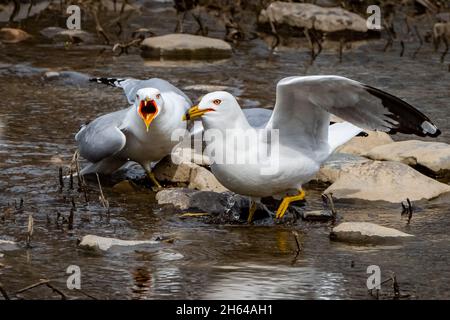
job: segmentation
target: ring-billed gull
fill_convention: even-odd
[[[172,132],[178,129],[186,129],[186,123],[181,120],[182,116],[192,104],[190,99],[180,90],[168,82],[157,78],[146,80],[104,78],[94,78],[93,81],[117,87],[123,88],[131,107],[101,116],[81,128],[75,138],[78,144],[80,155],[92,163],[81,171],[81,174],[96,173],[111,174],[130,160],[140,164],[157,187],[161,187],[151,171],[152,164],[170,153],[178,142],[171,139]]]
[[[249,221],[251,221],[256,208],[255,203],[263,197],[273,196],[283,198],[276,214],[276,218],[282,218],[291,202],[305,199],[305,194],[301,186],[314,177],[321,165],[337,147],[345,143],[365,129],[383,131],[391,134],[402,133],[433,137],[439,136],[441,132],[425,115],[404,101],[383,91],[343,77],[333,76],[312,76],[302,77],[298,76],[283,79],[277,84],[276,95],[276,103],[271,117],[263,131],[278,131],[278,141],[267,140],[267,134],[254,133],[255,129],[249,125],[237,101],[231,94],[222,91],[210,93],[203,97],[199,105],[191,108],[184,117],[185,120],[201,118],[206,132],[211,129],[223,132],[218,138],[226,139],[229,131],[236,131],[257,137],[256,142],[250,145],[237,145],[224,140],[220,145],[224,147],[223,154],[236,153],[247,159],[255,159],[254,153],[261,149],[272,149],[278,151],[270,153],[270,157],[278,157],[279,165],[276,171],[263,174],[261,168],[264,164],[259,159],[255,162],[235,163],[212,163],[211,168],[213,173],[224,186],[235,193],[250,196],[251,201]],[[340,123],[329,126],[331,113],[349,122]]]

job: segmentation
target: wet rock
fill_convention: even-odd
[[[202,166],[209,166],[211,163],[211,159],[206,155],[191,148],[178,148],[172,153],[176,156],[179,157],[179,161],[197,164],[197,165]]]
[[[407,234],[397,230],[377,225],[372,223],[360,222],[345,222],[332,229],[330,236],[331,240],[338,241],[356,243],[378,243],[393,242],[413,237],[413,235]]]
[[[367,162],[355,163],[348,166],[343,166],[335,181],[324,193],[333,193],[333,197],[339,199],[357,199],[371,201],[385,201],[393,203],[399,203],[408,198],[413,201],[436,198],[442,194],[450,192],[450,186],[436,181],[422,174],[408,166],[402,163],[389,161],[385,162],[368,160]]]
[[[60,81],[64,84],[71,85],[88,85],[89,83],[89,76],[85,74],[73,71],[48,71],[43,74],[43,79],[47,81]]]
[[[271,20],[276,25],[286,25],[290,27],[311,29],[314,27],[316,30],[327,33],[346,32],[368,33],[366,19],[354,13],[338,7],[330,8],[324,8],[313,4],[285,2],[276,1],[270,4],[266,9],[261,11],[259,18],[259,22],[263,24],[268,24]]]
[[[304,210],[301,215],[302,219],[303,219],[307,221],[318,221],[322,222],[331,220],[333,219],[333,215],[331,211],[323,210],[310,211]]]
[[[113,247],[117,246],[118,247],[131,247],[145,245],[155,245],[160,243],[158,241],[150,240],[136,241],[122,240],[114,238],[109,238],[92,235],[85,235],[79,244],[80,247],[82,247],[99,250],[103,251],[107,251]]]
[[[13,241],[8,240],[4,240],[0,239],[0,249],[3,251],[10,251],[19,249],[19,247],[17,243]]]
[[[342,153],[335,153],[330,156],[330,158],[322,165],[320,170],[314,179],[322,182],[329,183],[333,183],[338,179],[342,172],[346,171],[350,171],[352,167],[365,163],[372,161],[363,157],[350,154]]]
[[[340,5],[340,3],[336,0],[316,0],[314,4],[321,7],[328,7],[326,8],[333,7],[339,7]]]
[[[197,165],[182,158],[176,155],[169,155],[160,161],[155,167],[153,171],[157,180],[175,183],[189,183],[190,181],[192,171],[198,167]]]
[[[96,37],[90,33],[82,30],[71,30],[65,29],[58,27],[48,27],[40,31],[43,36],[56,42],[60,42],[83,43],[96,43]]]
[[[124,194],[128,193],[132,193],[136,191],[136,188],[134,184],[128,180],[124,180],[116,184],[112,187],[112,191],[118,193]]]
[[[20,29],[10,28],[1,28],[0,31],[0,40],[1,42],[10,44],[17,43],[31,39],[32,36],[26,32]]]
[[[445,143],[433,142],[427,142],[415,140],[395,142],[377,147],[369,151],[365,156],[373,160],[396,161],[413,166],[419,166],[424,167],[436,173],[445,174],[450,172],[450,145]]]
[[[229,190],[223,186],[210,171],[202,167],[197,166],[191,173],[189,188],[198,190],[203,191],[211,191],[219,193],[226,192]]]
[[[164,181],[174,183],[188,184],[189,188],[203,191],[224,192],[228,190],[221,185],[210,171],[175,154],[168,156],[159,162],[153,170],[156,178],[160,181]]]
[[[351,154],[358,155],[365,155],[369,151],[374,148],[383,145],[388,144],[393,142],[393,140],[387,133],[375,131],[364,131],[369,135],[366,137],[356,137],[351,140],[347,143],[336,150],[336,152]]]
[[[231,46],[223,40],[205,37],[186,34],[169,34],[167,35],[147,38],[141,43],[142,55],[149,58],[159,58],[161,57],[179,59],[177,58],[200,59],[214,59],[227,58],[231,56]]]
[[[213,215],[219,215],[230,209],[230,204],[229,200],[231,196],[230,194],[205,191],[200,191],[189,189],[176,188],[172,189],[166,189],[157,193],[156,198],[159,205],[170,204],[181,210],[186,210],[209,213]]]

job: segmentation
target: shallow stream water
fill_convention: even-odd
[[[417,209],[409,226],[401,216],[401,206],[382,203],[337,202],[340,221],[369,221],[416,235],[414,239],[397,246],[355,246],[331,242],[329,238],[330,224],[298,222],[285,225],[212,225],[196,219],[180,219],[174,210],[156,206],[153,192],[144,189],[132,194],[115,193],[110,187],[103,187],[111,208],[108,215],[98,200],[98,187],[92,182],[88,204],[77,191],[59,190],[58,168],[68,163],[75,149],[74,136],[81,124],[101,114],[125,107],[126,101],[120,90],[96,85],[81,86],[63,82],[42,80],[42,71],[34,68],[62,68],[96,76],[162,77],[185,90],[194,101],[206,91],[198,90],[198,85],[224,87],[239,96],[242,107],[270,107],[274,104],[276,82],[283,77],[292,75],[335,74],[346,76],[389,91],[407,100],[429,115],[444,133],[437,140],[450,143],[450,81],[449,62],[442,63],[429,44],[413,59],[411,49],[401,58],[399,45],[383,53],[384,40],[374,41],[345,52],[341,64],[335,51],[324,51],[311,66],[308,51],[286,48],[272,55],[262,40],[252,40],[235,47],[232,58],[221,61],[199,62],[145,61],[136,53],[115,57],[97,47],[65,47],[46,44],[28,44],[6,45],[0,48],[0,205],[6,213],[7,206],[24,199],[23,209],[11,214],[0,222],[0,237],[20,242],[20,250],[5,251],[0,259],[0,281],[10,293],[47,277],[71,297],[82,298],[83,294],[66,290],[66,270],[69,265],[79,265],[82,271],[82,290],[97,298],[106,299],[204,299],[208,298],[301,299],[372,299],[366,287],[368,265],[380,265],[384,279],[395,272],[402,293],[413,299],[450,298],[450,200],[445,198],[416,204]],[[132,239],[175,238],[173,243],[163,242],[153,248],[109,251],[105,253],[87,252],[77,247],[77,239],[87,234]],[[322,209],[321,186],[311,186],[308,190],[307,210]],[[169,11],[170,21],[165,21],[163,11],[149,13],[157,31],[165,30],[164,23],[174,23],[173,12]],[[59,298],[44,286],[24,293],[25,298]],[[69,217],[72,196],[75,197],[76,208],[72,231],[58,216]],[[28,218],[31,212],[34,218],[34,232],[30,249],[25,246]],[[298,256],[292,230],[298,230],[303,249]],[[387,295],[393,292],[387,283],[382,292]],[[409,48],[415,48],[418,43],[408,43]]]

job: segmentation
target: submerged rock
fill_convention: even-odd
[[[13,241],[5,240],[0,239],[0,249],[3,251],[10,251],[19,249],[19,247],[17,243]]]
[[[80,247],[82,247],[106,251],[110,249],[114,246],[123,247],[128,247],[144,245],[155,245],[160,243],[160,242],[152,240],[135,241],[123,240],[112,238],[101,237],[93,235],[85,235],[79,244]]]
[[[400,203],[408,198],[413,201],[436,198],[442,194],[450,192],[450,186],[436,181],[422,174],[408,166],[402,163],[388,161],[384,162],[368,160],[367,162],[357,163],[342,167],[335,182],[323,193],[333,193],[333,197],[340,199],[357,199],[371,201],[385,201],[393,203]]]
[[[71,85],[89,85],[89,76],[85,74],[79,72],[73,71],[48,71],[43,74],[43,79],[47,81],[60,81],[64,84]]]
[[[186,34],[168,34],[168,35],[146,38],[141,44],[142,56],[150,58],[158,58],[162,57],[180,59],[178,58],[199,59],[214,59],[227,58],[231,56],[231,46],[223,40],[205,37]]]
[[[366,137],[356,137],[351,140],[347,143],[337,149],[336,152],[351,154],[358,155],[364,155],[372,149],[379,146],[389,144],[393,142],[393,139],[387,133],[375,131],[364,131],[369,135]]]
[[[232,195],[225,193],[221,193],[206,191],[200,191],[182,188],[176,188],[172,189],[166,189],[157,193],[156,198],[159,205],[170,204],[181,210],[188,210],[209,213],[213,215],[219,215],[230,209],[230,202],[229,200]]]
[[[364,155],[370,158],[376,160],[398,161],[408,165],[415,166],[419,165],[428,169],[436,173],[445,174],[450,172],[450,145],[445,143],[433,142],[427,142],[415,140],[396,142],[375,147]]]
[[[338,241],[364,244],[365,243],[380,243],[396,241],[413,237],[413,235],[407,234],[397,230],[377,225],[372,223],[360,222],[345,222],[332,229],[330,236],[331,240]]]
[[[332,212],[329,210],[322,210],[310,211],[304,210],[301,215],[302,219],[303,219],[307,221],[316,221],[323,222],[331,220],[334,218]]]
[[[14,43],[22,42],[23,41],[28,40],[33,37],[25,31],[21,30],[22,29],[10,28],[1,28],[0,31],[0,42],[13,44]]]
[[[366,19],[354,13],[348,11],[339,7],[329,8],[324,8],[313,4],[305,3],[297,3],[276,1],[270,4],[266,9],[261,11],[259,18],[259,22],[263,24],[268,24],[271,20],[275,26],[279,25],[305,29],[314,29],[325,33],[348,32],[367,33],[368,31]]]
[[[40,31],[41,35],[56,42],[61,42],[84,43],[96,43],[96,37],[92,34],[88,32],[81,30],[70,30],[58,27],[48,27]]]
[[[216,178],[212,173],[205,168],[198,166],[193,170],[191,171],[191,175],[190,179],[189,188],[198,190],[203,191],[211,191],[219,193],[227,192],[229,190],[223,186]]]

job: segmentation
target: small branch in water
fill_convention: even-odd
[[[297,248],[297,249],[296,253],[298,257],[298,254],[302,251],[302,247],[299,240],[299,236],[298,232],[294,231],[292,231],[293,236],[294,236]]]
[[[75,289],[76,291],[77,292],[78,292],[85,296],[94,300],[98,300],[97,298],[79,289]]]
[[[19,294],[23,293],[32,289],[38,287],[42,285],[45,285],[50,281],[46,279],[43,279],[38,282],[26,287],[15,292],[16,295]]]
[[[332,214],[333,218],[333,225],[336,221],[337,217],[337,212],[335,208],[334,202],[333,195],[332,193],[328,194],[323,194],[322,196],[326,203],[328,204]]]
[[[59,179],[60,189],[61,191],[64,187],[63,175],[63,171],[62,167],[59,167]]]
[[[405,44],[403,40],[400,41],[401,48],[400,57],[403,57],[405,52]]]
[[[423,39],[416,25],[415,24],[414,29],[415,33],[417,37],[419,40],[420,44],[418,48],[416,50],[413,55],[413,58],[414,60],[421,49],[423,45]]]
[[[27,248],[31,248],[31,241],[34,229],[34,220],[31,213],[30,213],[28,221],[27,234],[26,244]]]
[[[413,206],[409,198],[407,200],[407,204],[405,205],[402,201],[402,216],[407,215],[408,215],[408,219],[407,224],[409,225],[411,221],[413,214]]]
[[[23,293],[37,287],[44,285],[51,289],[60,295],[62,300],[66,300],[68,298],[67,297],[62,291],[58,289],[50,283],[50,280],[46,279],[42,279],[42,280],[36,283],[19,290],[14,293],[17,295]]]
[[[10,300],[10,299],[5,289],[3,287],[1,282],[0,285],[0,292],[4,298],[6,300]]]
[[[49,282],[45,284],[47,285],[46,286],[53,290],[53,292],[54,292],[60,295],[61,296],[61,300],[67,300],[67,296],[60,290],[55,287]]]
[[[102,205],[107,211],[109,214],[109,204],[108,200],[105,197],[103,193],[103,192],[100,180],[98,173],[96,173],[96,175],[100,192],[100,194],[99,199]]]
[[[76,208],[75,202],[73,197],[72,196],[71,203],[72,201],[72,206],[70,212],[68,220],[68,229],[71,230],[73,229],[74,215]]]

